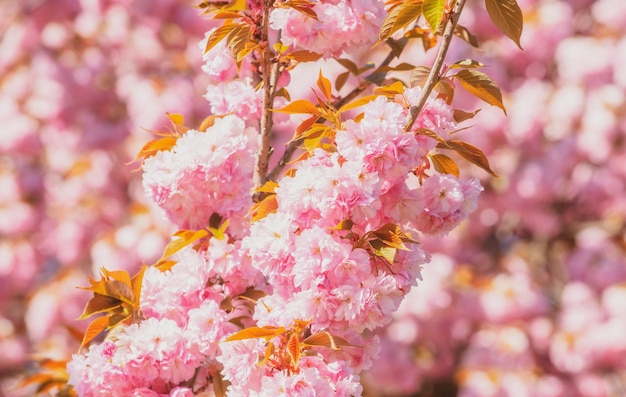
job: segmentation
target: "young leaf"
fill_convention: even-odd
[[[276,182],[271,180],[268,180],[264,185],[254,190],[258,191],[256,192],[269,193],[274,193],[276,188],[280,185]]]
[[[348,59],[340,58],[336,58],[335,60],[343,66],[354,75],[358,75],[359,73],[359,69],[357,65],[352,61]]]
[[[401,81],[396,81],[388,86],[378,87],[374,89],[374,94],[379,95],[383,95],[389,98],[393,97],[396,95],[402,94],[404,91],[404,86]]]
[[[440,135],[433,131],[428,129],[423,128],[419,128],[415,130],[415,134],[418,135],[423,135],[435,140],[440,143],[444,143],[446,141]]]
[[[364,105],[374,100],[379,96],[375,95],[370,95],[358,99],[354,101],[344,105],[336,112],[338,113],[342,113],[356,108]]]
[[[431,160],[436,171],[442,174],[451,174],[459,178],[460,174],[458,167],[452,159],[447,156],[443,154],[437,153],[430,155]]]
[[[350,74],[349,70],[338,75],[335,82],[335,90],[340,91],[348,80]]]
[[[479,49],[479,45],[478,41],[474,35],[470,33],[468,29],[460,25],[457,25],[454,34],[472,46]]]
[[[254,204],[250,210],[249,214],[251,215],[251,221],[255,222],[265,217],[271,213],[275,213],[278,208],[278,203],[276,199],[276,195],[273,194],[266,197],[261,201]]]
[[[379,40],[384,41],[388,39],[397,31],[408,25],[410,23],[418,18],[422,12],[422,1],[406,1],[391,9],[383,22],[379,35]]]
[[[493,176],[497,176],[492,169],[491,169],[487,158],[482,151],[478,148],[466,142],[461,141],[457,140],[450,140],[445,142],[445,144],[438,144],[438,147],[442,148],[445,147],[454,150],[467,160],[481,168]]]
[[[106,315],[96,319],[90,323],[85,332],[83,339],[79,348],[79,351],[86,345],[109,326],[110,315]]]
[[[430,26],[433,33],[437,33],[443,17],[446,3],[446,0],[424,0],[422,6],[422,12],[426,20]]]
[[[175,253],[179,251],[186,246],[193,243],[198,240],[208,235],[208,231],[206,229],[202,229],[197,231],[189,230],[180,230],[174,234],[174,237],[178,237],[167,244],[167,245],[162,256],[158,262],[169,257]]]
[[[297,334],[293,333],[289,338],[287,342],[287,351],[289,355],[293,368],[298,368],[298,366],[300,355],[300,342]]]
[[[209,51],[215,46],[223,39],[231,33],[239,24],[224,24],[216,29],[209,37],[206,44],[204,52],[205,54]]]
[[[245,23],[242,23],[235,26],[237,27],[228,34],[227,43],[235,60],[238,61],[242,52],[246,54],[246,45],[250,38],[250,32],[251,30],[249,25]]]
[[[354,346],[350,342],[343,338],[336,336],[334,336],[328,332],[322,331],[308,337],[302,341],[302,344],[307,347],[323,347],[330,348],[333,350],[339,350],[341,346]]]
[[[93,298],[88,301],[79,319],[80,320],[87,318],[95,314],[106,312],[113,311],[119,308],[123,304],[119,299],[95,293]]]
[[[482,72],[474,69],[462,69],[452,77],[458,80],[462,87],[478,98],[494,106],[501,108],[506,115],[506,110],[502,101],[502,95],[500,89],[494,81],[489,76]]]
[[[410,87],[423,86],[430,72],[431,68],[426,66],[418,66],[413,69],[410,76]]]
[[[331,84],[329,80],[325,77],[323,75],[320,69],[317,81],[317,86],[324,95],[328,101],[331,101],[332,97],[331,88]]]
[[[301,99],[302,100],[297,100],[293,102],[280,109],[276,109],[273,111],[291,114],[307,114],[320,115],[320,112],[316,105],[307,100]]]
[[[249,339],[258,338],[263,338],[268,340],[274,337],[282,334],[286,332],[286,329],[282,327],[270,327],[272,326],[259,327],[253,326],[241,330],[229,336],[225,341],[233,341]]]
[[[177,138],[173,136],[168,136],[161,138],[147,142],[140,150],[134,160],[146,159],[155,155],[160,151],[170,150],[176,144]]]
[[[473,112],[466,112],[462,110],[458,109],[454,109],[453,113],[453,117],[456,122],[460,123],[469,119],[471,119],[482,109],[479,109]]]
[[[471,59],[468,58],[463,60],[455,62],[454,64],[450,65],[449,69],[466,68],[480,68],[485,66],[485,65],[478,61]]]
[[[516,0],[485,0],[486,9],[492,21],[501,32],[509,38],[521,49],[520,39],[523,28],[523,14]]]
[[[305,50],[297,50],[299,51],[294,51],[290,53],[285,56],[286,58],[291,59],[298,62],[308,62],[315,61],[319,60],[322,56],[322,54]]]

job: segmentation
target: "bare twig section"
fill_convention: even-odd
[[[463,8],[467,0],[457,0],[453,10],[450,14],[445,26],[441,42],[432,67],[416,104],[409,109],[409,113],[404,130],[407,131],[411,130],[419,114],[423,108],[430,94],[433,90],[440,77],[441,70],[455,30]]]
[[[274,0],[263,0],[263,12],[260,41],[264,46],[262,54],[262,71],[263,88],[262,111],[260,124],[259,141],[259,147],[257,152],[253,183],[256,188],[260,187],[266,182],[269,162],[269,158],[271,154],[270,145],[272,122],[273,93],[275,89],[274,83],[276,78],[271,75],[278,73],[272,67],[273,52],[272,47],[269,42],[269,16]]]

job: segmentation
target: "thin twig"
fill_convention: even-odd
[[[465,4],[466,0],[458,0],[446,23],[444,32],[442,38],[442,42],[439,47],[432,67],[421,92],[416,105],[412,106],[409,111],[406,124],[404,130],[409,131],[413,126],[419,114],[423,108],[430,94],[434,88],[440,77],[440,74],[446,54],[448,50],[462,10]]]
[[[299,139],[290,141],[285,150],[281,158],[268,175],[267,180],[275,180],[290,161],[302,140]],[[333,105],[334,108],[338,109],[355,98],[369,87],[373,83],[366,79],[345,96],[337,100]],[[376,73],[376,70],[388,66],[396,56],[391,50],[386,57],[381,63],[381,64],[372,74]]]
[[[253,178],[255,188],[261,187],[266,182],[270,151],[270,144],[272,121],[271,108],[273,107],[272,102],[272,92],[275,88],[272,84],[272,60],[273,52],[269,42],[269,14],[273,4],[273,0],[263,0],[263,12],[260,41],[265,45],[262,55],[262,70],[263,88],[262,111],[260,125],[259,142],[259,146],[256,157],[256,163]]]

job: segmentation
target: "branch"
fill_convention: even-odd
[[[273,107],[273,93],[274,89],[272,75],[272,60],[273,52],[269,42],[269,14],[273,4],[273,0],[263,0],[263,11],[260,42],[264,44],[262,55],[262,71],[263,88],[262,111],[260,124],[259,141],[259,147],[257,151],[255,168],[253,178],[254,186],[257,188],[262,186],[267,181],[267,175],[269,159],[271,154],[270,145],[272,122],[271,108]]]
[[[432,67],[421,92],[416,105],[411,106],[404,130],[409,132],[414,124],[419,114],[423,108],[430,94],[434,88],[440,77],[439,75],[442,68],[445,56],[448,50],[461,13],[466,1],[467,0],[458,0],[446,23],[444,32],[442,38],[442,42],[437,53]]]
[[[293,140],[289,143],[277,165],[272,169],[267,178],[269,180],[275,180],[290,161],[302,140],[298,140]],[[337,100],[332,106],[337,109],[349,102],[363,92],[373,83],[367,80],[365,80],[344,97]],[[393,59],[397,57],[392,49],[381,64],[372,74],[376,73],[380,68],[388,66]]]

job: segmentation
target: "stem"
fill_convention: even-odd
[[[273,92],[275,88],[272,83],[272,62],[273,52],[269,42],[269,15],[274,0],[263,0],[263,11],[260,42],[264,44],[262,55],[262,74],[263,88],[262,111],[260,124],[259,145],[257,152],[255,169],[253,177],[254,186],[257,188],[262,186],[266,182],[270,153],[270,142],[272,123],[271,109],[273,106]]]
[[[419,114],[423,108],[430,94],[434,88],[440,77],[439,75],[442,68],[445,56],[448,50],[461,13],[466,1],[467,0],[458,0],[455,5],[446,22],[445,29],[442,38],[442,42],[439,47],[432,67],[419,97],[416,105],[410,107],[409,113],[404,130],[409,132],[414,124]]]
[[[302,140],[294,140],[289,143],[277,165],[270,172],[267,179],[274,181],[290,161]],[[337,109],[349,102],[368,88],[372,84],[369,80],[365,80],[344,97],[337,100],[332,106]],[[393,51],[390,51],[379,67],[372,73],[374,73],[382,67],[388,66],[395,57]]]

